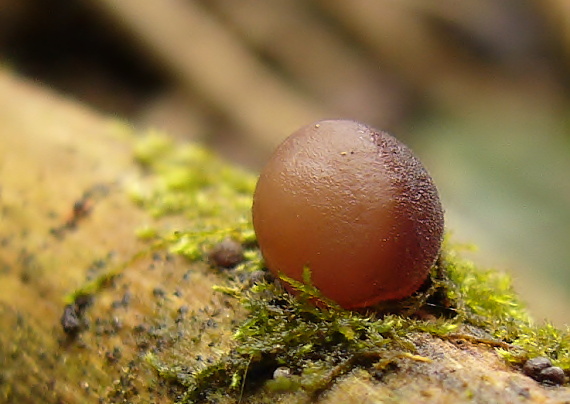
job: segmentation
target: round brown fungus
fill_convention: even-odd
[[[325,120],[303,127],[291,135],[277,148],[260,175],[254,196],[253,209],[253,222],[259,245],[267,266],[274,275],[283,274],[301,282],[305,266],[311,269],[311,281],[323,295],[347,309],[363,308],[385,301],[409,297],[423,284],[440,251],[444,227],[443,213],[436,187],[425,168],[407,147],[387,133],[354,121],[344,120]],[[296,293],[290,285],[285,285],[289,291]]]

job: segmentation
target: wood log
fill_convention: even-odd
[[[565,387],[547,388],[521,373],[517,367],[508,364],[498,355],[495,344],[506,349],[507,343],[459,335],[438,336],[427,332],[413,332],[403,341],[416,347],[414,355],[399,349],[389,356],[368,355],[363,364],[352,358],[329,370],[329,382],[312,393],[302,388],[281,391],[258,386],[272,377],[259,367],[242,379],[231,373],[229,360],[238,348],[236,330],[248,314],[243,302],[228,295],[228,272],[213,268],[204,259],[188,260],[176,252],[189,256],[187,239],[178,235],[209,231],[217,238],[233,233],[234,224],[245,221],[232,206],[246,206],[252,177],[216,160],[214,174],[198,170],[192,172],[196,182],[209,184],[206,201],[194,201],[199,208],[215,207],[207,214],[197,208],[194,214],[160,216],[139,199],[148,192],[147,185],[158,186],[153,175],[146,175],[144,152],[139,151],[137,165],[133,152],[138,145],[137,134],[125,123],[103,116],[36,84],[24,81],[4,68],[0,72],[0,288],[0,401],[60,403],[91,402],[206,402],[216,396],[219,402],[318,402],[322,403],[431,402],[561,402],[570,400],[570,391]],[[185,395],[192,386],[192,376],[218,362],[220,374],[236,380],[216,380],[218,391]],[[243,175],[242,200],[236,201],[228,186],[235,187]],[[175,238],[173,243],[149,242],[155,232]],[[162,201],[161,209],[172,209],[177,200]],[[190,149],[191,153],[209,158],[201,148]],[[258,358],[250,357],[247,365],[253,367]],[[287,346],[273,347],[287,354]],[[235,222],[223,224],[231,214]],[[242,231],[238,237],[252,238]],[[255,257],[255,245],[249,251]],[[184,363],[193,363],[193,371]]]

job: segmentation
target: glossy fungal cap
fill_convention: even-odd
[[[277,148],[260,175],[254,196],[253,209],[253,222],[258,241],[267,266],[274,275],[284,274],[301,282],[305,265],[311,269],[313,283],[324,295],[347,309],[367,307],[383,301],[408,297],[418,289],[426,279],[439,253],[443,234],[443,212],[436,188],[430,176],[420,162],[407,147],[390,135],[357,122],[345,120],[326,120],[301,128],[290,136]],[[290,285],[285,286],[294,293]]]

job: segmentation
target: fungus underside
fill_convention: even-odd
[[[227,165],[201,147],[194,145],[179,146],[157,134],[151,134],[140,141],[134,155],[150,180],[131,189],[134,201],[156,217],[182,215],[192,223],[192,228],[183,227],[165,232],[157,228],[144,228],[137,234],[151,245],[194,260],[203,260],[209,248],[229,236],[245,245],[246,260],[230,271],[220,272],[221,280],[215,291],[239,302],[244,314],[232,333],[233,349],[219,353],[209,362],[178,354],[147,354],[146,359],[166,381],[182,386],[183,394],[176,399],[184,403],[225,397],[229,394],[236,398],[254,391],[262,391],[269,397],[279,391],[302,390],[310,395],[317,395],[329,388],[339,376],[358,368],[374,371],[389,371],[391,364],[401,360],[428,361],[416,353],[416,348],[408,336],[419,333],[426,333],[446,339],[462,338],[493,347],[505,360],[516,366],[534,356],[548,356],[556,366],[570,371],[570,329],[560,330],[549,324],[535,325],[511,287],[509,276],[493,270],[482,270],[458,255],[459,248],[446,239],[441,256],[431,273],[431,286],[400,305],[395,314],[380,315],[371,311],[356,312],[343,310],[331,302],[315,306],[310,302],[319,298],[319,293],[310,283],[310,270],[306,270],[305,284],[296,284],[302,293],[294,298],[266,276],[258,276],[264,269],[251,224],[250,211],[255,179],[251,174]],[[208,336],[208,327],[195,327],[197,335],[185,339],[189,345]],[[273,377],[274,370],[285,366],[290,374],[286,377]]]

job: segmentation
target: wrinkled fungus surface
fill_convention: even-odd
[[[291,135],[278,147],[261,173],[254,196],[253,211],[253,224],[266,265],[277,276],[283,275],[301,281],[304,267],[311,269],[311,281],[325,296],[347,309],[367,307],[383,301],[407,297],[416,291],[425,280],[439,253],[443,234],[443,212],[436,188],[426,169],[407,147],[387,133],[357,122],[345,120],[327,120],[303,127]],[[293,287],[286,285],[294,293]]]

